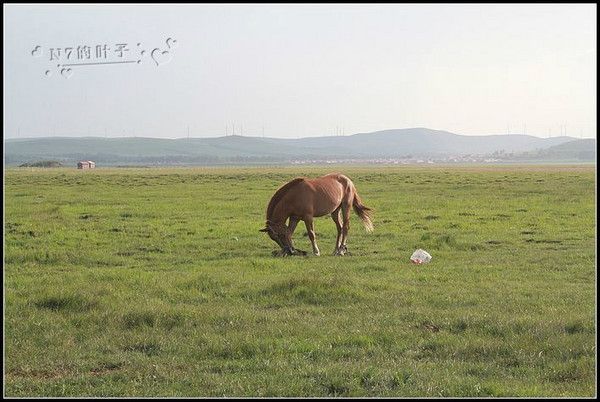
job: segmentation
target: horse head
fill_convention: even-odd
[[[258,230],[261,232],[266,232],[272,240],[276,242],[283,250],[291,254],[294,249],[289,231],[286,225],[282,223],[279,224],[267,221],[264,229]]]

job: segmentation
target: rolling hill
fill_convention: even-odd
[[[521,158],[535,160],[564,161],[594,161],[596,158],[596,139],[578,139],[549,147],[532,153],[528,152],[521,155]]]
[[[466,136],[424,128],[388,130],[344,136],[315,137],[296,139],[287,139],[232,136],[210,138],[168,139],[135,137],[123,138],[77,137],[53,137],[5,140],[5,165],[13,165],[32,162],[42,159],[54,159],[68,164],[83,159],[91,159],[105,165],[134,164],[210,164],[227,163],[282,162],[295,160],[334,159],[345,159],[364,160],[378,158],[433,157],[448,156],[485,155],[495,152],[512,153],[537,152],[574,141],[572,137],[541,138],[527,135],[510,135]]]

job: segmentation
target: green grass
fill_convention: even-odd
[[[592,396],[596,395],[595,248],[595,166],[509,166],[505,167],[335,167],[247,169],[100,169],[88,172],[71,169],[10,169],[5,172],[5,325],[5,396]],[[334,257],[335,225],[323,217],[314,223],[322,256],[272,258],[275,243],[258,230],[263,227],[268,199],[281,184],[299,175],[314,176],[336,170],[351,176],[365,204],[375,209],[375,233],[367,234],[353,214],[348,246],[352,256]],[[408,260],[417,247],[432,253],[432,263],[418,267]],[[298,248],[311,249],[301,222],[294,237]]]

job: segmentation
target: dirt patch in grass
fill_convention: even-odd
[[[560,244],[564,243],[560,240],[550,240],[546,239],[538,240],[530,238],[531,239],[526,239],[525,242],[532,243],[532,242],[538,244]]]
[[[104,363],[96,367],[92,368],[89,372],[93,375],[98,376],[109,374],[119,370],[123,367],[123,363]]]

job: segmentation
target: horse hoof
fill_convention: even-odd
[[[308,255],[307,254],[307,252],[302,250],[294,249],[293,254],[304,256]]]
[[[272,254],[275,257],[285,257],[292,254],[289,253],[284,250],[276,250],[278,251],[273,251]]]
[[[335,250],[333,255],[336,256],[338,256],[351,255],[351,254],[348,250],[347,246],[344,245]]]
[[[302,250],[294,249],[290,251],[286,250],[280,250],[272,251],[272,255],[276,257],[284,257],[296,255],[305,256],[307,255],[307,252]]]

